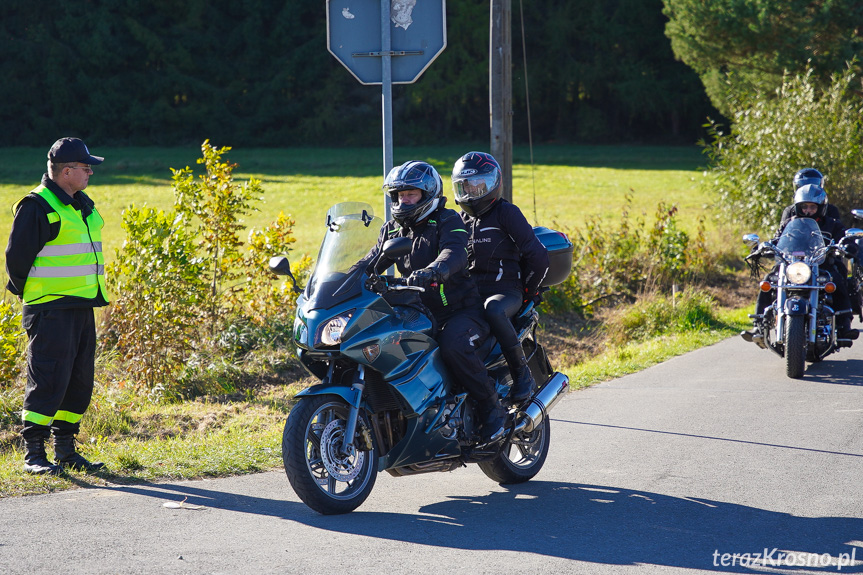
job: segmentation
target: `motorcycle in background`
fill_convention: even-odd
[[[756,275],[760,269],[759,261],[763,257],[773,257],[776,265],[773,270],[759,286],[763,292],[773,291],[777,296],[761,315],[750,315],[764,339],[755,342],[784,358],[787,376],[796,379],[803,378],[806,362],[819,362],[842,347],[851,347],[851,340],[836,339],[836,313],[833,308],[832,295],[837,288],[829,274],[821,268],[828,256],[849,257],[842,246],[830,241],[826,242],[815,220],[808,218],[795,218],[788,223],[777,241],[760,243],[758,234],[747,234],[742,238],[754,251],[745,258]],[[863,230],[853,228],[845,232],[847,237],[863,237]]]
[[[857,298],[856,304],[858,307],[858,318],[863,324],[863,230],[857,227],[846,230],[846,237],[854,237],[857,247],[857,251],[856,255],[848,260],[849,281],[853,297]],[[863,222],[863,209],[852,209],[851,212],[854,218]]]
[[[518,483],[530,480],[542,469],[549,450],[551,425],[548,413],[569,390],[569,378],[553,370],[537,337],[538,313],[531,302],[513,319],[538,388],[528,402],[510,408],[504,438],[482,445],[478,431],[479,424],[473,400],[450,379],[436,341],[434,321],[420,301],[420,287],[406,285],[405,279],[355,265],[375,245],[382,222],[365,203],[344,203],[333,206],[327,213],[326,230],[315,268],[297,304],[294,338],[300,363],[320,381],[299,393],[284,427],[282,449],[285,471],[292,488],[306,505],[323,515],[352,512],[368,498],[380,470],[398,477],[430,472],[447,472],[475,462],[490,479],[500,483]],[[572,244],[564,234],[536,227],[537,236],[549,249],[552,268],[547,281],[560,283],[569,275],[572,259]],[[501,398],[506,396],[513,381],[498,343],[490,336],[479,350]],[[395,238],[383,244],[383,253],[390,261],[411,251],[411,239]],[[270,269],[278,274],[290,274],[289,262],[283,256],[270,259]]]

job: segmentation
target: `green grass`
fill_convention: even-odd
[[[105,462],[107,470],[94,475],[71,471],[58,476],[29,476],[22,471],[23,454],[18,447],[0,450],[0,497],[43,493],[103,482],[123,483],[225,476],[269,470],[281,467],[281,436],[288,400],[299,387],[291,386],[262,394],[254,400],[219,403],[195,401],[169,405],[152,405],[145,402],[115,404],[116,391],[104,391],[95,397],[79,439],[79,451],[90,460]],[[121,408],[127,428],[111,427],[109,435],[101,435],[97,431],[105,431],[106,421],[104,411]],[[96,430],[86,424],[101,427]]]
[[[533,224],[573,229],[589,219],[617,219],[625,194],[634,191],[633,209],[652,221],[658,202],[676,203],[680,209],[678,218],[683,229],[694,230],[698,217],[707,213],[711,199],[700,190],[702,156],[696,147],[537,146],[532,167],[527,147],[514,149],[513,198]],[[235,175],[240,182],[252,177],[261,178],[264,194],[259,210],[246,218],[247,228],[262,228],[282,211],[296,219],[294,234],[297,240],[291,259],[305,253],[315,258],[323,232],[325,209],[340,201],[366,201],[383,216],[382,157],[380,148],[314,149],[237,149],[227,153],[227,159],[238,164]],[[87,191],[107,220],[103,236],[107,262],[111,262],[122,243],[121,212],[132,203],[170,210],[173,200],[170,168],[199,167],[200,147],[168,148],[100,148],[93,142],[92,152],[107,158],[96,170]],[[30,148],[0,148],[0,208],[8,210],[21,197],[38,184],[45,169],[45,150]],[[395,163],[421,158],[434,164],[444,179],[445,193],[450,197],[449,176],[454,161],[465,152],[483,147],[471,143],[463,146],[395,149]],[[12,217],[0,217],[0,237],[7,239]],[[717,229],[712,220],[708,224],[711,230]]]
[[[82,452],[89,458],[106,462],[109,471],[94,477],[78,473],[57,477],[32,477],[21,471],[22,455],[12,428],[19,412],[22,390],[9,390],[0,396],[0,497],[55,491],[104,481],[129,482],[221,476],[280,467],[280,433],[293,396],[302,384],[259,390],[223,403],[196,401],[160,406],[122,390],[102,388],[97,381],[97,392],[84,424]],[[702,158],[697,148],[538,146],[531,167],[526,146],[514,149],[514,199],[534,224],[574,230],[590,219],[617,220],[626,194],[633,192],[632,210],[651,223],[659,201],[678,204],[678,226],[691,233],[711,202],[700,188]],[[339,201],[365,201],[383,212],[381,151],[377,148],[360,149],[281,149],[233,150],[226,158],[240,165],[235,173],[240,182],[252,176],[263,180],[264,197],[258,211],[247,218],[247,227],[263,227],[281,211],[294,216],[296,244],[291,260],[304,253],[316,257],[327,207]],[[88,190],[107,221],[103,236],[109,263],[122,242],[121,211],[132,204],[169,209],[173,201],[170,168],[197,167],[200,148],[101,148],[90,142],[93,152],[108,159],[93,175]],[[629,373],[727,337],[748,324],[745,311],[719,317],[723,325],[626,344],[580,365],[558,366],[577,388]],[[45,149],[8,148],[0,150],[0,205],[10,206],[38,183],[45,168]],[[465,152],[483,145],[395,149],[395,163],[418,158],[434,163],[443,176],[446,188],[452,163]],[[708,218],[708,233],[722,241],[728,232]],[[11,225],[9,212],[0,221],[0,236],[6,238]]]
[[[747,317],[752,310],[748,307],[735,310],[723,310],[718,313],[719,325],[709,329],[697,329],[662,335],[642,341],[636,341],[614,347],[578,365],[558,366],[558,369],[569,377],[571,386],[575,389],[585,388],[597,383],[635,373],[674,357],[718,342],[751,327],[751,321]]]

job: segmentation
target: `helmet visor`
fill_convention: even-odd
[[[490,173],[486,174],[477,174],[473,175],[468,178],[458,179],[453,179],[453,187],[455,199],[460,202],[464,202],[481,198],[485,196],[498,185],[497,173]]]

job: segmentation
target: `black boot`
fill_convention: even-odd
[[[31,474],[51,474],[55,475],[60,472],[60,468],[48,461],[45,446],[45,437],[38,438],[25,438],[25,448],[24,471]]]
[[[68,467],[75,470],[90,472],[98,471],[104,467],[104,463],[101,462],[91,463],[77,452],[75,446],[75,435],[64,433],[58,436],[55,430],[54,440],[55,460],[56,464],[63,468]]]
[[[532,396],[537,387],[534,379],[527,364],[527,360],[522,345],[518,345],[502,350],[513,377],[513,384],[509,394],[510,399],[516,404],[520,404]]]
[[[493,393],[493,395],[483,400],[478,402],[479,420],[480,424],[479,431],[482,443],[487,443],[495,441],[503,437],[505,431],[504,427],[506,420],[506,413],[502,406],[497,393]]]

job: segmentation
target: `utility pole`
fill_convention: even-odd
[[[503,186],[502,197],[512,202],[512,67],[511,0],[490,0],[489,92],[491,139],[490,151],[501,166],[503,178]]]

